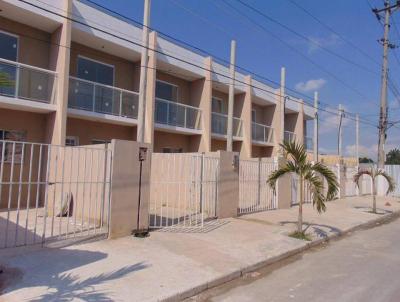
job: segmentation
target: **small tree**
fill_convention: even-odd
[[[386,156],[386,161],[385,163],[389,165],[399,165],[400,163],[400,150],[397,148],[396,148],[389,151]]]
[[[303,228],[302,229],[303,221],[302,209],[304,201],[304,191],[306,186],[308,186],[312,194],[313,207],[314,205],[319,213],[320,213],[326,210],[325,201],[333,199],[336,195],[338,191],[338,184],[336,176],[329,168],[320,162],[314,163],[307,160],[307,154],[303,144],[298,144],[295,142],[284,142],[281,146],[284,152],[284,155],[287,160],[284,166],[273,172],[268,178],[267,182],[274,191],[276,187],[276,183],[280,177],[288,173],[295,173],[299,175],[299,182],[300,194],[298,220],[297,233],[298,236],[304,235]],[[324,194],[324,189],[323,180],[326,179],[328,186],[326,197]]]
[[[368,169],[363,169],[359,171],[355,174],[353,179],[357,186],[359,187],[359,183],[360,179],[363,175],[367,175],[371,178],[372,184],[373,207],[372,210],[373,213],[377,213],[376,208],[376,181],[378,176],[381,176],[386,179],[386,180],[388,184],[388,188],[386,194],[387,195],[395,190],[395,184],[391,176],[389,176],[386,172],[382,170],[377,168],[372,167]]]
[[[371,159],[367,157],[362,157],[360,158],[359,159],[359,163],[373,163],[375,162]]]

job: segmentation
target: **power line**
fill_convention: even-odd
[[[309,43],[311,43],[325,51],[330,54],[344,61],[349,64],[353,65],[363,70],[375,75],[379,75],[376,71],[369,69],[369,68],[357,63],[325,47],[316,41],[300,33],[286,25],[275,19],[263,12],[247,3],[246,3],[241,0],[235,0],[238,2],[249,9],[250,10],[257,13],[257,14],[274,23],[280,26],[295,35],[301,38]]]
[[[318,23],[334,34],[342,40],[367,58],[368,58],[373,62],[378,65],[380,65],[380,63],[361,48],[359,47],[354,43],[350,40],[346,38],[339,33],[330,26],[325,23],[320,19],[318,18],[313,14],[294,0],[288,0],[288,1],[301,10],[313,19]]]
[[[135,42],[102,29],[93,26],[86,23],[61,14],[55,12],[37,5],[25,0],[19,0],[19,1],[40,9],[58,16],[63,18],[90,28],[95,30],[106,34],[132,44],[142,47],[145,47]],[[155,52],[172,58],[179,61],[183,62],[187,64],[204,70],[221,76],[230,79],[230,77],[226,75],[217,72],[195,64],[191,62],[182,59],[163,52],[157,49],[153,49],[150,47],[146,48]],[[281,95],[259,87],[252,85],[247,84],[246,82],[240,81],[236,79],[236,81],[242,84],[268,93],[277,96],[281,97]],[[361,121],[364,123],[375,127],[377,126],[369,121]],[[287,96],[291,100],[301,104],[302,102]],[[320,109],[332,114],[337,114],[326,110]],[[304,102],[311,107],[314,106]],[[348,117],[349,120],[353,118]]]

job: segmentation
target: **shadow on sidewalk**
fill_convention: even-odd
[[[0,287],[0,294],[5,294],[21,289],[43,287],[47,288],[45,294],[34,298],[32,301],[71,301],[77,299],[85,301],[112,301],[109,297],[112,293],[111,291],[100,291],[94,287],[103,283],[121,278],[129,274],[145,269],[151,265],[141,262],[131,265],[127,265],[109,272],[105,272],[101,265],[98,268],[99,274],[95,275],[87,269],[81,274],[69,271],[106,259],[109,254],[101,252],[73,249],[44,248],[34,251],[30,250],[25,253],[2,263],[3,272],[0,276],[0,284],[5,285],[2,291]],[[91,277],[84,278],[86,273]],[[95,265],[92,270],[97,270]]]
[[[307,227],[303,230],[306,231],[310,228],[311,228],[312,232],[320,238],[327,238],[330,234],[334,234],[338,235],[341,234],[341,230],[335,227],[328,225],[323,224],[319,224],[304,222],[303,224]],[[297,221],[281,221],[280,224],[283,225],[297,225]]]

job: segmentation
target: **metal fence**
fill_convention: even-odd
[[[277,160],[274,158],[259,158],[261,159],[245,160],[240,160],[239,167],[239,204],[238,213],[241,214],[251,213],[261,211],[276,209],[278,205],[276,195],[266,182],[269,176],[278,166]]]
[[[299,204],[300,198],[300,179],[298,174],[292,173],[291,176],[291,204],[294,205]],[[303,198],[303,202],[306,203],[311,203],[312,201],[312,194],[307,184],[305,184],[304,187]]]
[[[150,228],[161,228],[165,227],[176,228],[199,228],[203,227],[205,221],[216,217],[216,211],[218,196],[218,188],[217,184],[219,169],[219,158],[211,154],[206,155],[198,153],[152,153],[152,161],[150,187],[150,206],[149,210],[150,220]]]
[[[35,143],[8,141],[0,141],[0,248],[12,247],[35,244],[43,244],[49,241],[108,233],[109,192],[111,159],[111,152],[103,145],[84,147],[67,147]]]

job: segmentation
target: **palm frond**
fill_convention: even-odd
[[[317,207],[316,208],[319,213],[326,211],[326,206],[325,204],[326,198],[323,194],[323,183],[322,179],[318,176],[311,170],[310,170],[304,175],[304,179],[310,190],[312,194],[313,207]]]
[[[381,176],[385,178],[388,184],[388,188],[386,194],[387,196],[390,193],[394,191],[396,186],[394,181],[392,177],[385,172],[384,170],[378,169],[376,172],[375,176]]]
[[[361,169],[363,170],[359,170],[353,177],[353,180],[359,189],[359,182],[361,178],[363,175],[367,175],[373,178],[373,171],[370,169]]]
[[[268,185],[275,191],[276,187],[276,183],[280,177],[288,173],[295,172],[296,172],[296,168],[297,169],[293,162],[289,161],[285,164],[285,165],[280,168],[276,170],[271,173],[267,180]]]
[[[327,181],[328,188],[326,198],[327,200],[331,200],[336,197],[336,196],[338,192],[339,184],[336,176],[334,172],[329,169],[328,167],[323,164],[319,162],[313,164],[311,169],[315,172],[317,173]]]
[[[305,148],[303,144],[297,143],[294,141],[285,141],[284,143],[279,145],[283,148],[285,158],[290,159],[292,159],[299,167],[307,162],[307,153],[305,152]]]

